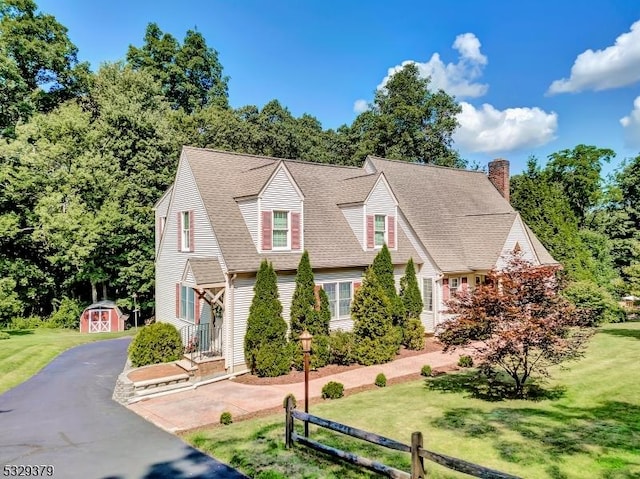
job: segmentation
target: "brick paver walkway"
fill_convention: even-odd
[[[284,398],[288,393],[293,393],[300,403],[304,395],[304,383],[277,385],[252,385],[242,384],[228,380],[224,380],[194,389],[148,399],[129,405],[129,409],[162,428],[172,432],[187,430],[218,422],[222,412],[229,411],[234,418],[267,410],[281,406]],[[433,368],[445,367],[456,365],[460,354],[470,354],[470,351],[460,350],[453,353],[432,352],[404,358],[385,364],[360,368],[312,380],[309,385],[310,398],[321,398],[321,388],[331,380],[343,383],[346,390],[373,384],[378,373],[383,372],[388,380],[420,372],[423,365],[428,364]]]

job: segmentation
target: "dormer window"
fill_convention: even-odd
[[[273,218],[272,241],[273,249],[289,249],[290,245],[289,238],[290,238],[289,217],[289,211],[273,211]]]
[[[374,226],[375,243],[375,247],[382,247],[386,241],[386,217],[383,215],[375,215]]]

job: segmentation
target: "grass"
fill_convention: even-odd
[[[10,334],[11,338],[0,341],[0,394],[22,383],[38,372],[60,353],[74,346],[95,341],[120,337],[133,334],[136,330],[114,333],[104,333],[88,334],[70,330],[41,328],[30,330],[11,330],[6,332]]]
[[[640,382],[637,375],[640,362],[640,322],[605,325],[594,337],[583,360],[552,369],[553,380],[544,385],[538,400],[498,400],[492,395],[478,395],[478,385],[471,371],[412,382],[370,391],[313,406],[311,413],[409,443],[412,431],[423,431],[426,448],[527,478],[578,479],[628,479],[640,477]],[[193,445],[238,468],[251,477],[270,479],[289,477],[312,478],[364,478],[376,476],[333,461],[296,445],[290,452],[283,447],[283,414],[190,433],[186,438]],[[410,466],[409,455],[389,452],[356,440],[311,427],[311,437],[408,471]],[[466,477],[427,462],[429,477],[446,479]]]

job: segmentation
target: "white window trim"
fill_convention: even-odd
[[[373,230],[374,240],[374,249],[381,249],[384,244],[388,244],[388,215],[378,214],[374,214],[374,226]],[[376,217],[383,217],[384,229],[383,236],[383,240],[382,244],[376,244]]]
[[[272,220],[271,229],[271,242],[272,250],[277,251],[286,251],[291,250],[291,211],[287,210],[273,210],[272,215],[271,222]],[[275,246],[274,235],[275,230],[276,232],[275,223],[275,213],[286,213],[287,217],[287,242],[286,246]]]
[[[190,211],[180,211],[180,223],[181,245],[180,252],[191,252],[191,231],[190,231],[193,226],[191,223],[193,219]],[[188,218],[189,223],[189,227],[185,229],[185,218]]]
[[[331,315],[331,321],[346,319],[350,318],[351,314],[350,315],[351,306],[353,301],[354,293],[354,281],[349,280],[345,281],[339,281],[328,281],[319,285],[326,291],[325,285],[330,284],[335,285],[336,297],[336,303],[335,316],[333,315],[333,311],[330,311]],[[350,286],[349,309],[349,313],[345,315],[340,315],[340,303],[341,299],[347,299],[340,297],[340,284],[349,282]]]
[[[160,216],[159,219],[159,236],[161,237],[163,234],[165,229],[167,216]]]

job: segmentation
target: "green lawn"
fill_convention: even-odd
[[[640,478],[640,322],[604,326],[592,340],[584,359],[552,370],[553,379],[544,385],[549,398],[536,401],[511,400],[487,401],[472,397],[465,375],[443,376],[433,379],[429,388],[423,380],[375,390],[312,406],[312,413],[409,443],[412,431],[423,431],[426,448],[528,478],[580,479],[587,478],[610,479]],[[189,442],[254,477],[272,479],[284,477],[327,478],[375,477],[346,466],[335,464],[298,446],[291,452],[283,449],[284,414],[191,433],[186,438]],[[383,452],[373,446],[311,427],[312,437],[407,470],[410,464],[408,455]],[[468,478],[428,464],[429,478]]]
[[[12,336],[7,340],[0,340],[0,394],[25,381],[38,372],[60,353],[74,346],[94,341],[120,337],[134,334],[134,330],[116,333],[81,334],[77,331],[41,328],[43,329],[6,331]]]

